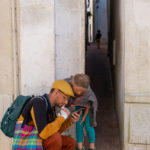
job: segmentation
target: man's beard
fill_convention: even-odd
[[[60,108],[64,106],[66,104],[62,105],[64,104],[56,104],[56,106]]]

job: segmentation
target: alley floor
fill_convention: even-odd
[[[91,44],[87,49],[86,54],[86,73],[90,76],[91,80],[91,86],[97,97],[99,105],[98,104],[97,120],[98,126],[95,128],[96,132],[96,146],[97,150],[120,150],[119,133],[118,125],[117,121],[116,114],[114,107],[114,101],[112,84],[110,66],[109,61],[109,57],[107,57],[107,47],[105,46],[101,47],[101,49],[97,49],[95,44]]]

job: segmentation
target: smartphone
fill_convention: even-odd
[[[86,108],[80,108],[79,110],[75,111],[75,112],[79,114],[81,111],[85,109]]]

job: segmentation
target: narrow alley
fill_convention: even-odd
[[[109,61],[109,57],[107,57],[107,49],[104,45],[101,49],[97,49],[95,44],[91,44],[87,49],[86,54],[86,73],[90,76],[91,80],[91,86],[97,97],[99,105],[97,115],[97,119],[98,125],[96,128],[96,146],[97,150],[120,150],[119,133],[118,125],[114,105],[114,101],[112,83],[110,67]]]

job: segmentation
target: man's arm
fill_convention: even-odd
[[[61,134],[63,132],[68,128],[74,123],[78,121],[82,112],[79,113],[79,114],[75,112],[76,113],[72,113],[70,117],[63,123],[59,131]]]
[[[41,124],[38,122],[36,122],[36,118],[34,113],[34,109],[32,107],[31,111],[31,115],[35,126],[38,131],[39,135],[42,139],[46,139],[50,136],[57,132],[58,131],[65,120],[62,116],[58,116],[53,122],[47,124],[42,128],[44,129],[39,130],[38,126]]]
[[[35,126],[39,134],[39,135],[42,139],[46,139],[53,134],[57,132],[58,132],[58,131],[65,120],[66,119],[62,116],[58,116],[53,122],[49,123],[48,122],[47,118],[46,105],[45,101],[43,101],[39,99],[38,99],[34,101],[33,106],[31,109],[31,116]]]
[[[72,124],[71,119],[69,117],[68,119],[64,121],[64,122],[59,130],[60,133],[62,133],[69,128]]]

